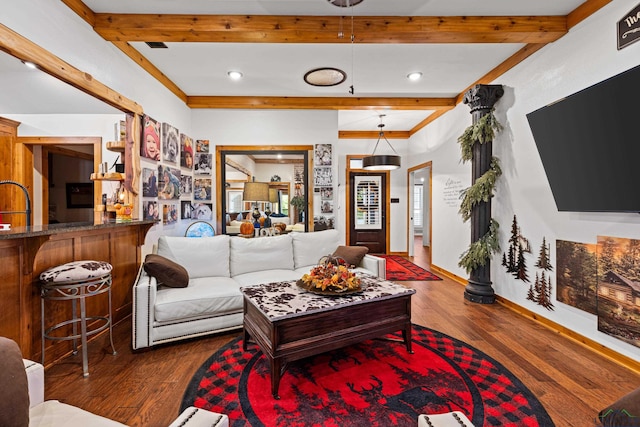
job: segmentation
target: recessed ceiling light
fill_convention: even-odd
[[[243,74],[241,72],[237,71],[230,71],[226,74],[233,80],[238,80],[242,78],[243,76]]]
[[[335,86],[345,81],[346,77],[346,73],[340,69],[328,67],[323,67],[308,71],[304,76],[305,82],[313,86]]]
[[[407,75],[407,78],[412,81],[416,81],[422,78],[422,73],[420,72],[412,72]]]
[[[36,69],[37,67],[34,63],[26,61],[23,61],[24,65],[29,68],[32,69]]]
[[[354,6],[362,2],[364,0],[326,0],[330,3],[335,6],[342,7],[349,7]]]

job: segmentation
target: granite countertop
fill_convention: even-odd
[[[119,222],[111,221],[107,223],[103,223],[95,224],[91,222],[85,222],[63,223],[54,224],[16,227],[9,230],[0,230],[0,240],[14,239],[18,238],[43,236],[87,230],[91,230],[136,225],[142,225],[147,224],[152,225],[158,222],[157,220],[134,220],[127,222]]]

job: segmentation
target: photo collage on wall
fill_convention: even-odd
[[[142,196],[143,218],[149,220],[162,219],[162,223],[166,225],[174,224],[179,220],[193,220],[200,219],[209,221],[213,219],[211,196],[212,181],[211,177],[213,160],[209,150],[209,140],[195,140],[168,123],[161,123],[146,115],[143,117],[142,140],[140,151],[141,158],[145,160],[142,164]],[[159,163],[154,167],[147,166],[149,161]]]
[[[558,301],[597,316],[597,327],[599,331],[640,348],[640,271],[635,266],[640,265],[640,240],[605,236],[597,236],[597,244],[578,243],[560,240],[556,240],[557,286],[556,300]]]
[[[320,216],[314,216],[314,230],[318,231],[329,228],[334,228],[334,208],[332,148],[332,144],[316,144],[314,148],[314,167],[313,171],[314,187],[314,193],[320,193]]]

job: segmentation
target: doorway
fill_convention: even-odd
[[[87,170],[82,172],[83,176],[86,175],[85,179],[90,177],[91,172],[98,170],[98,166],[102,161],[102,138],[98,137],[37,137],[18,137],[17,142],[30,148],[32,159],[22,165],[25,181],[32,190],[30,194],[33,204],[33,225],[49,224],[50,215],[49,208],[50,203],[49,190],[49,171],[50,165],[49,158],[53,155],[59,155],[68,157],[79,158],[92,162],[92,167],[87,164]],[[100,204],[103,187],[101,181],[95,180],[93,184],[93,206]],[[66,203],[66,185],[65,187],[65,205]]]
[[[431,222],[432,215],[431,211],[432,201],[432,166],[431,162],[427,162],[408,169],[408,234],[407,238],[408,246],[408,255],[412,257],[417,256],[423,259],[427,259],[430,265],[432,252],[431,243]]]
[[[42,152],[43,174],[42,178],[43,190],[43,200],[48,194],[48,202],[46,206],[42,204],[43,212],[47,212],[48,221],[44,224],[87,222],[93,223],[94,217],[94,200],[93,183],[90,179],[91,173],[94,172],[92,146],[80,145],[69,149],[56,146],[48,147],[43,147]]]
[[[348,245],[369,247],[369,253],[387,254],[389,244],[390,219],[388,214],[390,210],[389,188],[390,182],[390,171],[379,171],[373,172],[362,169],[362,159],[365,155],[347,155],[346,188],[345,196],[346,200],[346,241]]]

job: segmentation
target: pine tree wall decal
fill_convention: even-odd
[[[539,285],[539,277],[537,273],[536,272],[535,280],[534,284],[530,284],[526,299],[532,301],[532,302],[536,302],[536,297],[534,287],[535,285],[536,289]]]
[[[530,252],[530,246],[528,240],[521,235],[520,228],[518,225],[516,215],[514,215],[511,230],[511,234],[509,240],[509,246],[506,254],[503,254],[503,266],[505,266],[508,273],[512,273],[515,278],[526,282],[530,282],[527,271],[526,260],[524,256],[524,252]]]
[[[543,270],[541,277],[539,285],[539,289],[537,293],[537,303],[545,308],[549,310],[553,310],[553,305],[551,301],[551,280],[547,281],[547,279],[544,271]]]
[[[535,265],[538,269],[539,268],[543,269],[547,271],[552,271],[553,267],[551,264],[549,256],[550,246],[547,246],[545,237],[543,237],[543,241],[541,245],[538,259]]]
[[[527,273],[526,261],[524,255],[525,250],[522,244],[518,243],[518,254],[517,258],[516,271],[514,274],[516,278],[529,283],[530,280]]]

